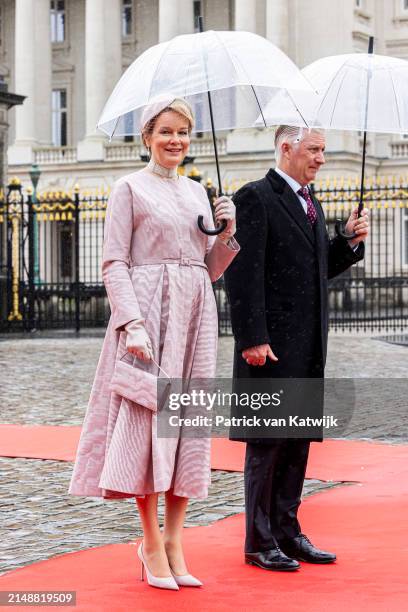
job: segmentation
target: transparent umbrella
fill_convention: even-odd
[[[286,104],[292,108],[294,114],[298,114],[302,124],[307,125],[301,118],[301,112],[292,101],[293,92],[312,91],[312,87],[296,66],[281,50],[261,36],[252,33],[239,31],[208,31],[199,33],[178,36],[167,42],[156,45],[148,49],[133,62],[118,81],[104,108],[97,127],[111,138],[115,136],[136,135],[140,133],[140,118],[144,107],[157,95],[170,93],[183,98],[192,105],[195,112],[196,132],[211,131],[211,120],[206,92],[211,91],[215,130],[221,130],[252,126],[275,92],[281,91]]]
[[[276,108],[281,109],[279,118],[282,123],[301,126],[306,122],[311,127],[319,127],[325,129],[363,131],[363,148],[359,214],[363,207],[363,198],[367,132],[388,133],[408,133],[408,61],[397,58],[373,54],[374,39],[370,37],[368,53],[348,54],[322,58],[305,67],[302,72],[317,92],[317,96],[306,91],[301,95],[297,92],[293,92],[293,108],[285,106],[279,92],[272,97],[268,106],[264,109],[263,116],[258,115],[257,125],[270,124],[276,122]],[[299,120],[299,113],[292,111],[296,105],[301,105],[303,119]]]
[[[130,65],[116,85],[106,104],[97,126],[111,138],[115,136],[136,135],[140,133],[140,120],[144,107],[160,94],[169,94],[183,98],[192,106],[195,117],[195,132],[212,131],[220,194],[222,193],[215,134],[216,130],[252,127],[274,94],[280,91],[285,104],[300,118],[303,125],[308,125],[302,119],[301,111],[293,101],[293,92],[312,91],[312,87],[296,66],[281,50],[261,36],[244,31],[208,31],[178,36],[169,41],[149,48]],[[218,233],[224,228],[220,227],[214,232]]]

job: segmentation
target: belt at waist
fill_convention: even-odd
[[[208,270],[207,265],[202,261],[192,258],[182,256],[178,258],[149,258],[139,262],[132,262],[130,267],[137,267],[147,265],[175,264],[183,266],[196,266],[204,268]]]

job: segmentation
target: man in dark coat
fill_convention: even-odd
[[[241,247],[240,252],[225,273],[225,282],[231,309],[232,327],[235,339],[234,378],[323,378],[326,357],[328,333],[328,279],[338,275],[364,257],[364,240],[368,233],[368,212],[365,208],[359,219],[355,209],[346,224],[346,232],[357,236],[350,241],[338,236],[329,240],[322,208],[308,188],[324,161],[325,140],[323,131],[281,126],[276,130],[275,143],[276,169],[268,172],[265,178],[245,185],[234,196],[237,218],[237,239]],[[275,439],[249,439],[246,449],[245,471],[246,528],[245,561],[266,569],[295,570],[299,568],[298,560],[316,563],[330,563],[336,559],[335,554],[317,549],[301,531],[297,516],[306,469],[310,440],[297,438]]]

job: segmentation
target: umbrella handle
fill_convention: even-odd
[[[335,225],[335,230],[337,235],[347,240],[351,240],[357,237],[357,234],[353,232],[352,234],[346,234],[344,230],[345,226],[345,224],[341,219],[337,219]],[[363,197],[362,190],[360,194],[360,199],[358,207],[358,219],[361,215],[361,214],[363,207]]]
[[[214,229],[209,229],[205,228],[203,221],[203,215],[199,215],[197,220],[197,224],[199,228],[204,234],[209,235],[217,235],[223,232],[225,229],[227,225],[227,221],[225,219],[221,220],[220,224]]]
[[[357,233],[347,234],[344,232],[345,224],[341,219],[337,219],[335,225],[335,230],[337,235],[347,240],[351,240],[357,237]]]

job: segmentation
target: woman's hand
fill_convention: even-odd
[[[152,345],[144,325],[143,320],[135,320],[130,322],[125,326],[126,334],[126,348],[128,352],[133,354],[138,358],[144,361],[151,361],[153,354]]]
[[[227,220],[227,225],[224,231],[217,236],[222,241],[226,243],[234,235],[236,231],[235,210],[235,206],[233,202],[229,197],[225,196],[221,196],[215,200],[214,204],[215,210],[215,218],[216,224],[222,220]]]

